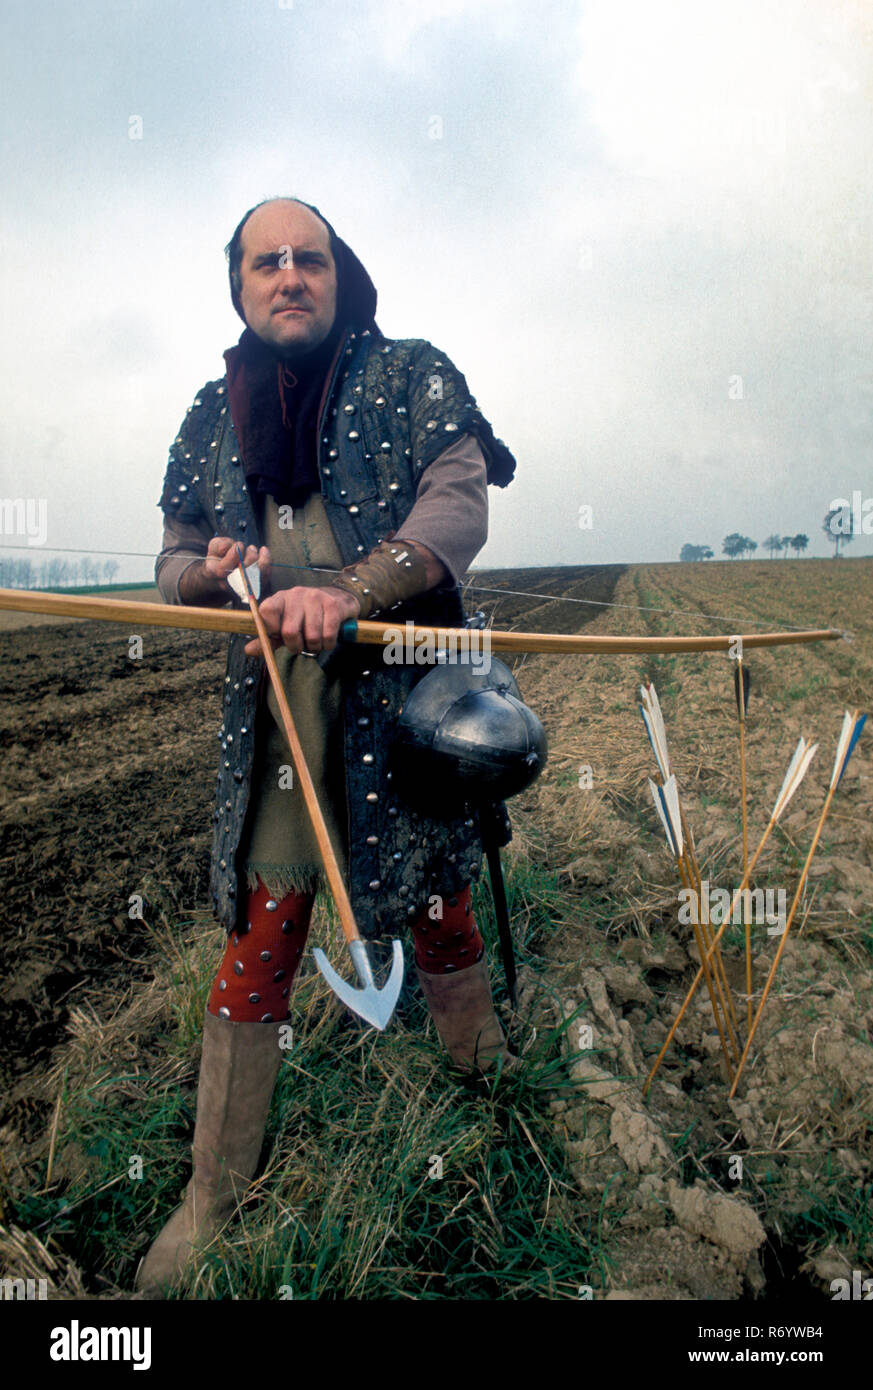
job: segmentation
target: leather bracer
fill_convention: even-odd
[[[425,561],[410,544],[399,541],[381,541],[364,560],[344,568],[330,586],[340,588],[356,597],[360,605],[360,617],[365,619],[375,612],[384,610],[426,591],[428,586]]]

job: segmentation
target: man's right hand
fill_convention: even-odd
[[[228,537],[215,537],[209,543],[206,557],[185,570],[179,582],[179,595],[183,603],[195,606],[219,606],[227,603],[233,592],[227,582],[227,576],[238,568],[237,542]],[[245,549],[244,562],[245,568],[257,563],[262,575],[262,587],[266,587],[270,564],[270,551],[265,545],[259,549],[252,544]]]

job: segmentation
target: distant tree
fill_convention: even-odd
[[[119,568],[119,562],[114,559],[107,559],[103,565],[103,569],[104,577],[107,583],[111,584]]]
[[[782,541],[779,535],[772,533],[762,543],[764,548],[768,550],[771,560],[774,556],[774,554],[782,549]]]
[[[823,529],[828,538],[834,545],[834,558],[840,558],[840,546],[850,542],[854,539],[854,518],[850,507],[831,507],[825,517],[823,523]]]
[[[747,537],[743,537],[743,553],[750,556],[758,549],[757,542]]]
[[[15,558],[9,565],[8,570],[9,578],[6,587],[29,589],[34,586],[34,572],[32,560],[26,557]]]
[[[809,545],[809,537],[802,533],[799,533],[790,539],[790,544],[792,549],[799,555],[801,551],[805,550]]]
[[[711,547],[707,546],[700,547],[701,550],[700,558],[705,561],[714,557],[714,553]]]
[[[699,546],[686,543],[680,552],[680,561],[692,562],[705,560],[713,557],[713,552],[711,548],[707,546]]]
[[[743,554],[747,545],[747,539],[738,533],[732,533],[723,539],[723,553],[730,558],[736,558]]]

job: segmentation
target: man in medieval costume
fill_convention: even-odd
[[[392,785],[390,745],[403,701],[427,668],[385,663],[381,650],[336,642],[343,620],[390,613],[390,623],[464,624],[458,582],[487,538],[487,483],[508,484],[516,463],[479,411],[463,377],[446,356],[424,340],[386,340],[375,324],[376,290],[363,265],[315,208],[290,198],[260,203],[243,217],[227,249],[232,302],[246,326],[238,344],[225,353],[226,375],[199,391],[172,446],[161,499],[166,529],[155,575],[165,602],[204,606],[237,602],[227,582],[242,547],[246,564],[259,563],[267,595],[260,607],[362,937],[395,934],[401,921],[411,926],[418,977],[440,1037],[456,1066],[484,1069],[506,1054],[470,896],[483,848],[476,816],[434,817],[408,804]],[[322,863],[256,640],[231,638],[225,679],[212,860],[213,908],[227,935],[227,948],[211,989],[205,1017],[191,1181],[138,1271],[137,1289],[159,1297],[226,1220],[255,1171],[280,1058],[280,1031],[305,942]],[[443,915],[428,911],[435,894]]]

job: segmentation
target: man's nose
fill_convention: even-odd
[[[290,257],[287,264],[280,268],[280,289],[286,294],[298,293],[305,288],[303,276],[299,269],[294,264]]]

